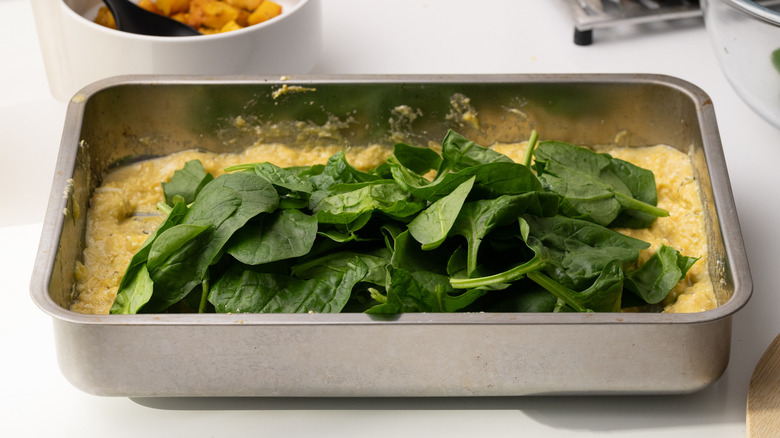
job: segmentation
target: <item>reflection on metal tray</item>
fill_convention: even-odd
[[[698,0],[570,0],[574,11],[575,24],[574,43],[580,45],[590,45],[593,40],[593,30],[623,24],[633,24],[698,17],[702,15]]]

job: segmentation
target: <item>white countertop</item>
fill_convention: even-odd
[[[701,87],[713,100],[754,281],[754,297],[734,318],[732,357],[724,376],[710,387],[694,394],[677,396],[414,399],[224,399],[140,400],[98,397],[79,392],[62,377],[56,363],[51,320],[29,299],[29,282],[65,115],[65,104],[50,97],[29,2],[22,0],[0,0],[0,60],[0,212],[0,277],[4,284],[0,328],[0,436],[154,437],[175,434],[188,437],[249,436],[431,437],[516,436],[574,437],[597,436],[645,437],[740,437],[745,435],[745,404],[749,379],[756,362],[780,329],[780,298],[775,289],[780,282],[776,248],[780,247],[777,219],[780,215],[778,165],[780,161],[780,132],[753,113],[738,97],[721,74],[700,19],[596,31],[594,45],[583,48],[572,43],[573,23],[568,4],[562,0],[397,0],[391,1],[323,0],[324,29],[322,58],[312,74],[534,73],[658,73],[680,77]]]

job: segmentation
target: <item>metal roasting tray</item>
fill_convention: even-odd
[[[69,102],[54,181],[31,283],[31,297],[53,320],[57,356],[62,373],[75,387],[92,394],[110,396],[487,396],[554,394],[647,394],[696,392],[717,380],[727,366],[730,352],[732,315],[748,301],[753,288],[711,100],[697,86],[668,76],[634,74],[626,75],[523,75],[231,77],[221,78],[129,76],[105,80],[86,87]],[[711,311],[688,314],[613,313],[565,314],[464,313],[458,314],[407,314],[387,318],[358,314],[220,314],[84,315],[67,310],[74,284],[74,265],[82,254],[88,198],[105,171],[116,163],[196,147],[217,151],[240,150],[257,140],[257,134],[228,122],[238,116],[272,127],[294,119],[320,125],[335,119],[346,122],[333,140],[345,145],[393,141],[390,132],[404,132],[409,143],[440,142],[449,127],[482,144],[526,139],[533,128],[543,137],[585,145],[619,143],[634,146],[665,143],[692,152],[709,220],[710,267],[722,305]],[[479,125],[469,125],[453,115],[453,96],[468,97],[460,100],[478,113]],[[405,104],[418,115],[404,119],[394,110]],[[275,93],[285,85],[306,87],[310,91]],[[268,130],[266,140],[285,134]]]

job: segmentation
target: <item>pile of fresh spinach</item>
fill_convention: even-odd
[[[561,142],[539,141],[533,133],[523,164],[450,131],[443,140],[441,152],[398,143],[385,163],[368,173],[349,165],[343,153],[336,153],[323,165],[283,168],[265,162],[227,168],[228,173],[214,179],[197,160],[189,162],[164,185],[166,219],[133,257],[122,280],[111,313],[123,314],[175,311],[196,312],[362,312],[373,313],[483,311],[516,312],[586,311],[615,312],[625,304],[660,303],[696,260],[664,246],[639,267],[638,256],[648,243],[611,231],[610,226],[644,227],[667,212],[657,207],[653,173],[616,158]]]

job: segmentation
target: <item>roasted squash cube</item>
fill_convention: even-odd
[[[139,0],[138,5],[140,7],[150,12],[156,13],[162,15],[163,13],[157,6],[155,2],[152,0]]]
[[[112,14],[109,9],[105,6],[101,6],[98,11],[94,22],[103,26],[115,29],[117,28],[115,20]]]
[[[234,7],[242,9],[249,11],[253,11],[259,7],[259,5],[265,0],[223,0],[227,3]]]
[[[240,29],[243,28],[235,21],[231,21],[227,23],[220,29],[220,32],[227,32]]]
[[[231,21],[235,21],[238,17],[240,11],[224,2],[213,0],[193,0],[190,4],[190,26],[197,28],[204,26],[215,29],[220,29]]]
[[[155,4],[162,14],[169,17],[175,14],[189,11],[190,5],[190,0],[155,0]]]
[[[264,0],[258,7],[249,17],[248,21],[250,25],[258,24],[280,15],[282,11],[282,7],[280,5],[269,0]]]

